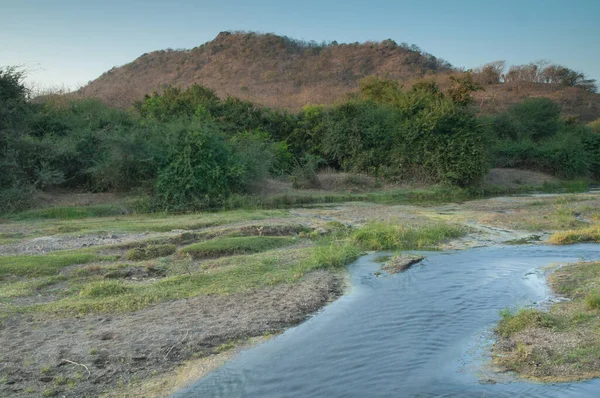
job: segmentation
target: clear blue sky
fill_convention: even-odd
[[[248,30],[274,33],[306,40],[348,42],[391,39],[417,45],[424,50],[457,66],[472,68],[493,60],[505,60],[510,64],[520,64],[543,58],[564,65],[600,80],[600,0],[500,0],[418,0],[414,1],[390,0],[303,1],[267,0],[242,1],[142,0],[0,0],[0,66],[20,64],[29,69],[29,80],[45,87],[62,85],[73,87],[93,79],[112,67],[130,62],[143,53],[166,48],[191,48],[213,39],[222,30]]]

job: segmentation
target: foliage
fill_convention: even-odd
[[[160,208],[171,210],[182,210],[186,208],[202,208],[219,206],[231,192],[242,185],[244,172],[243,167],[235,158],[231,150],[219,135],[218,129],[210,122],[196,123],[182,122],[172,125],[166,133],[166,164],[159,172],[155,186],[157,202]]]
[[[31,102],[20,71],[14,67],[0,70],[0,168],[0,213],[23,211],[32,205],[35,192],[58,187],[93,192],[134,190],[146,196],[133,207],[141,211],[203,209],[232,205],[252,189],[256,182],[269,176],[289,176],[296,188],[319,188],[317,172],[323,167],[395,180],[435,183],[464,187],[475,184],[483,175],[489,165],[535,169],[570,178],[587,176],[600,179],[600,135],[590,127],[561,119],[559,106],[547,99],[529,99],[498,115],[479,119],[470,105],[472,92],[479,88],[471,73],[453,76],[451,90],[442,91],[432,80],[420,80],[406,91],[395,81],[373,77],[362,80],[358,95],[332,107],[306,106],[296,114],[278,111],[233,97],[221,99],[210,89],[196,84],[184,89],[171,86],[136,103],[132,113],[110,108],[96,100],[49,97],[43,102]],[[275,206],[307,202],[311,198],[273,198]],[[420,50],[406,48],[408,52],[420,54]]]
[[[584,176],[595,178],[600,178],[600,138],[587,127],[561,119],[560,114],[560,109],[556,103],[546,98],[533,98],[514,105],[504,112],[496,116],[488,118],[486,125],[486,139],[488,143],[490,159],[494,167],[508,167],[530,169],[541,171],[565,178],[574,178]]]

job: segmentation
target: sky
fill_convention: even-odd
[[[231,1],[153,0],[0,0],[0,67],[20,65],[26,70],[28,83],[38,89],[76,88],[96,78],[112,67],[129,63],[144,53],[162,49],[189,49],[211,40],[221,31],[240,30],[279,34],[302,40],[350,42],[379,41],[387,39],[417,45],[422,49],[459,67],[473,68],[494,60],[506,60],[508,64],[522,64],[542,59],[565,65],[600,81],[600,0],[504,0],[500,1],[478,0],[396,0],[294,1],[276,0]]]

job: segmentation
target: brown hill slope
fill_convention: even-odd
[[[309,103],[332,103],[357,90],[359,81],[366,76],[375,75],[398,80],[407,85],[421,78],[435,79],[442,88],[449,85],[449,76],[460,72],[444,61],[421,51],[417,46],[399,45],[392,41],[343,44],[331,43],[327,44],[307,43],[272,34],[221,32],[214,40],[191,50],[170,50],[147,53],[130,63],[110,70],[78,91],[78,95],[98,98],[112,105],[125,108],[145,95],[170,85],[185,87],[194,83],[199,83],[215,90],[219,96],[231,95],[269,106],[295,110]],[[486,90],[476,93],[477,102],[484,111],[497,111],[528,96],[548,96],[560,102],[566,114],[579,114],[585,121],[600,117],[600,96],[578,88],[544,84],[486,84]]]
[[[429,74],[450,69],[450,65],[429,55],[420,52],[416,47],[400,46],[390,40],[379,43],[319,45],[315,43],[306,43],[271,34],[241,33],[222,32],[212,41],[190,50],[177,50],[157,51],[143,55],[131,63],[110,70],[80,90],[84,96],[97,97],[119,106],[126,106],[152,92],[168,85],[186,86],[197,82],[213,89],[221,96],[229,94],[246,99],[254,100],[265,105],[289,108],[298,108],[308,103],[331,103],[357,87],[359,79],[373,74],[406,81]]]

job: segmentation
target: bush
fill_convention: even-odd
[[[243,165],[236,160],[231,149],[220,136],[218,128],[210,122],[182,122],[171,123],[166,134],[167,163],[159,172],[155,188],[157,205],[164,210],[203,209],[221,205],[230,193],[240,189],[244,182],[244,172]]]
[[[307,154],[296,164],[292,171],[291,178],[293,187],[297,189],[315,189],[320,188],[317,172],[320,165],[324,162],[320,157]]]
[[[586,301],[587,306],[591,309],[597,310],[600,309],[600,293],[594,292],[592,292],[587,295],[585,299]]]

